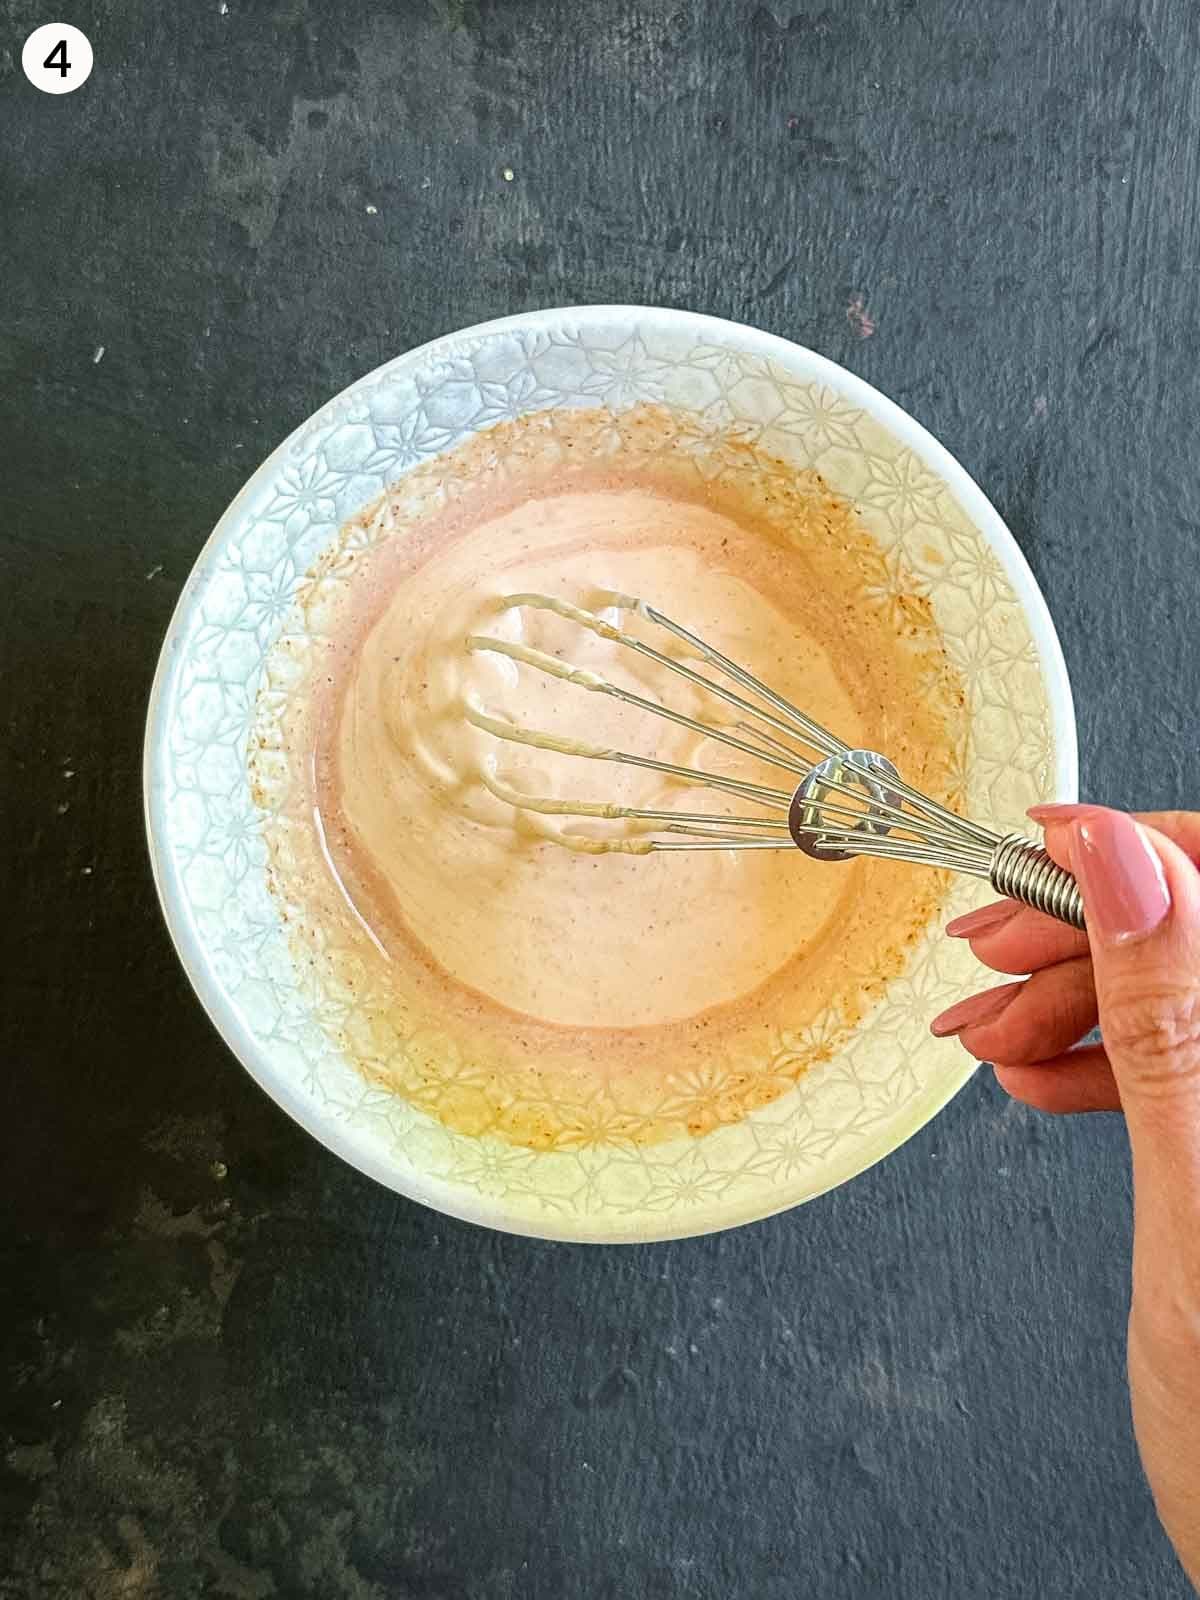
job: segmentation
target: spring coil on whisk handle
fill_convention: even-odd
[[[1006,836],[997,846],[991,864],[990,877],[993,888],[1002,896],[1017,900],[1080,930],[1085,928],[1083,900],[1076,881],[1071,874],[1052,860],[1042,846],[1018,833]]]

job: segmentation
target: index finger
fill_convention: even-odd
[[[975,956],[985,965],[998,972],[1015,975],[1032,973],[1046,967],[1088,954],[1088,942],[1085,934],[1015,901],[1001,901],[949,923],[946,931],[951,937],[967,939]]]

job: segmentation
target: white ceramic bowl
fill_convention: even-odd
[[[774,454],[819,469],[834,489],[850,497],[896,567],[923,583],[968,693],[972,730],[966,776],[968,807],[981,821],[1015,825],[1033,801],[1076,797],[1077,755],[1070,688],[1058,640],[1035,579],[1000,517],[960,465],[920,425],[864,382],[820,356],[767,333],[691,313],[632,306],[551,309],[490,322],[434,341],[364,376],[304,424],[259,467],[217,524],[184,588],[163,647],[150,701],[145,750],[145,801],[152,865],[170,933],[198,995],[227,1043],[264,1089],[308,1131],[356,1167],[402,1193],[463,1219],[521,1233],[572,1240],[643,1241],[714,1231],[791,1207],[852,1177],[906,1140],[965,1083],[972,1066],[958,1045],[930,1039],[927,1019],[977,981],[968,951],[931,931],[848,1046],[770,1107],[703,1137],[641,1149],[606,1145],[544,1154],[455,1133],[398,1097],[369,1086],[331,1042],[334,1030],[303,993],[265,876],[266,852],[247,776],[246,751],[265,659],[312,561],[335,540],[340,526],[410,468],[497,421],[553,407],[603,405],[617,412],[648,400],[690,413],[706,426],[749,430]],[[979,902],[978,885],[957,885],[951,910]]]

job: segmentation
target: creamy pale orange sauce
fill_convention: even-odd
[[[723,472],[714,479],[705,457],[673,447],[674,421],[651,409],[629,417],[614,449],[610,418],[585,413],[504,426],[409,479],[349,530],[312,579],[302,609],[306,647],[283,640],[277,654],[298,679],[277,745],[257,759],[285,765],[292,783],[267,824],[274,880],[315,978],[352,1004],[338,1039],[366,1073],[465,1132],[491,1132],[536,1147],[703,1132],[779,1095],[853,1027],[934,912],[944,885],[930,873],[879,862],[820,864],[793,850],[628,854],[596,847],[646,837],[644,823],[515,809],[504,795],[690,812],[756,814],[756,807],[654,771],[494,737],[507,726],[790,789],[796,780],[775,766],[528,665],[528,651],[543,653],[696,718],[729,725],[729,710],[696,686],[545,607],[505,606],[505,596],[539,593],[590,609],[694,666],[686,651],[636,615],[611,608],[612,594],[642,597],[683,623],[851,743],[886,751],[910,780],[952,802],[963,710],[926,603],[905,588],[849,507],[812,474],[800,474],[736,441],[721,441]],[[482,635],[516,647],[508,653],[467,647]]]

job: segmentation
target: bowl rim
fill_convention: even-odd
[[[394,1192],[458,1220],[522,1236],[577,1243],[651,1243],[716,1233],[781,1213],[840,1186],[897,1150],[944,1108],[977,1069],[969,1059],[914,1105],[904,1133],[884,1152],[866,1150],[801,1201],[789,1198],[772,1207],[751,1201],[714,1222],[683,1219],[676,1225],[589,1228],[499,1213],[502,1209],[431,1183],[425,1192],[404,1173],[362,1146],[334,1119],[322,1116],[315,1102],[271,1065],[269,1052],[252,1036],[205,959],[183,895],[181,875],[161,837],[165,799],[154,778],[167,730],[164,711],[191,608],[205,585],[211,561],[261,483],[316,420],[343,399],[400,365],[415,366],[439,352],[516,329],[529,330],[578,317],[667,324],[728,343],[735,336],[740,351],[795,364],[798,357],[814,380],[824,382],[895,435],[943,481],[998,558],[1020,604],[1041,662],[1055,751],[1053,786],[1056,798],[1069,802],[1078,796],[1078,744],[1073,695],[1062,647],[1046,602],[1028,560],[998,511],[962,464],[922,424],[867,381],[827,357],[782,336],[740,322],[679,308],[600,303],[556,306],[511,314],[441,334],[364,372],[297,425],[254,469],[217,521],[195,559],[175,604],[160,650],[147,705],[142,764],[144,821],[153,880],[170,939],[196,996],[228,1049],[267,1095],[316,1140],[353,1167]]]

